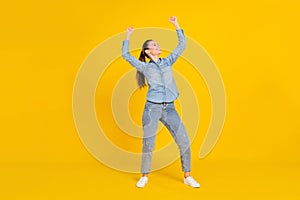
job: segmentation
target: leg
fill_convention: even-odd
[[[166,106],[166,108],[162,116],[163,116],[161,120],[168,129],[173,137],[179,148],[180,152],[182,168],[182,170],[184,173],[184,184],[188,185],[194,188],[199,188],[200,184],[191,176],[190,177],[191,165],[191,160],[190,162],[191,157],[190,144],[189,139],[184,126],[179,116],[174,107],[174,103]]]
[[[143,125],[143,132],[144,130],[143,140],[142,157],[141,172],[143,176],[147,176],[148,172],[149,174],[151,170],[152,157],[152,153],[154,149],[154,145],[155,141],[157,127],[158,125],[158,121],[161,116],[161,108],[160,108],[156,105],[150,103],[146,103],[142,119]]]
[[[161,121],[168,129],[175,141],[179,148],[181,161],[182,169],[183,172],[185,172],[185,176],[190,176],[189,172],[191,171],[191,159],[190,142],[184,126],[177,112],[174,107],[174,104],[169,104],[164,111],[162,116]]]

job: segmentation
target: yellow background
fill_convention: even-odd
[[[299,58],[300,41],[299,36],[300,2],[296,0],[281,1],[277,0],[229,1],[214,0],[158,1],[64,1],[19,1],[2,3],[0,10],[1,25],[0,44],[1,71],[0,75],[1,105],[0,176],[1,180],[0,199],[105,199],[156,199],[160,198],[181,199],[298,199],[300,195],[298,188],[300,175],[299,114],[300,109]],[[172,28],[168,21],[170,15],[176,15],[180,24],[187,35],[199,42],[208,52],[218,67],[225,85],[227,97],[227,114],[224,128],[221,137],[213,151],[204,160],[199,160],[197,155],[202,141],[200,137],[192,144],[193,160],[193,175],[201,184],[201,188],[197,190],[183,186],[179,161],[164,169],[153,173],[146,188],[137,190],[134,185],[140,175],[123,173],[107,168],[92,157],[86,150],[79,139],[72,117],[72,91],[77,72],[82,62],[93,48],[112,35],[122,32],[130,25],[139,28],[150,26]]]

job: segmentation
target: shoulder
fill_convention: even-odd
[[[160,61],[162,65],[171,65],[171,64],[168,58],[159,58],[162,60]]]

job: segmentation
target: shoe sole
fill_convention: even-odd
[[[193,186],[188,183],[184,182],[184,184],[189,186],[193,188],[200,188],[200,184],[199,186]]]

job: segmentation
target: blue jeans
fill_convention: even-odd
[[[190,142],[184,126],[176,110],[175,111],[174,103],[169,103],[165,105],[163,104],[155,104],[147,101],[144,110],[142,119],[144,135],[143,136],[142,161],[141,168],[141,174],[147,174],[151,172],[152,153],[154,149],[154,145],[158,123],[159,120],[166,126],[179,148],[181,161],[182,171],[185,172],[190,172],[191,165],[191,161]]]

